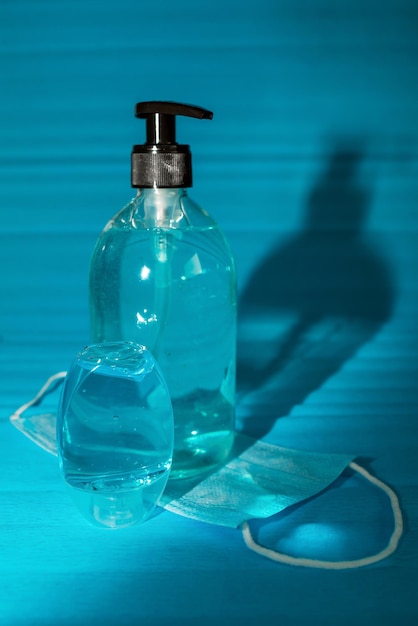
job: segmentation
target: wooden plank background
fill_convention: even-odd
[[[415,0],[333,2],[329,0],[215,0],[210,3],[128,0],[0,0],[0,456],[1,460],[0,623],[5,626],[91,624],[219,624],[416,624],[418,615],[415,585],[418,548],[418,330],[418,6]],[[178,139],[193,146],[195,187],[189,193],[219,221],[230,240],[237,260],[240,296],[240,385],[239,424],[255,429],[274,424],[270,437],[282,446],[354,454],[399,493],[408,527],[398,552],[383,564],[359,571],[335,573],[294,569],[274,564],[245,550],[239,532],[205,525],[164,513],[144,526],[119,533],[99,533],[85,524],[66,497],[55,460],[36,448],[8,424],[9,414],[32,396],[51,373],[66,368],[74,353],[89,340],[87,278],[91,250],[104,223],[131,198],[129,166],[131,145],[144,141],[143,122],[133,117],[134,103],[152,98],[197,103],[215,111],[213,122],[178,120]],[[392,528],[387,502],[353,478],[279,522],[281,547],[294,551],[330,551],[331,558],[346,558],[384,546]],[[257,369],[274,348],[281,313],[311,314],[314,303],[320,318],[301,339],[301,350],[257,388]],[[296,530],[322,526],[329,532],[311,543]],[[266,294],[273,294],[273,305],[255,313],[254,307],[268,301]],[[347,243],[356,225],[362,245]],[[326,231],[322,251],[315,230]],[[326,233],[332,227],[342,245]],[[273,540],[268,527],[259,536]],[[368,270],[372,258],[378,273]]]

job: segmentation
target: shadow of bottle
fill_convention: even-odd
[[[280,243],[255,269],[242,293],[239,305],[238,360],[237,378],[239,405],[237,429],[258,439],[268,434],[278,417],[286,415],[335,373],[364,344],[369,341],[391,314],[394,292],[391,275],[385,261],[363,228],[371,203],[371,184],[365,185],[361,175],[362,151],[358,146],[337,144],[332,151],[324,170],[308,195],[305,224],[301,232],[284,244]]]

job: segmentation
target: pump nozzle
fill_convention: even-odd
[[[173,102],[161,101],[149,101],[136,104],[135,116],[146,120],[146,143],[134,146],[132,154],[132,187],[161,188],[192,187],[191,155],[189,145],[176,144],[175,127],[175,117],[179,115],[201,119],[212,119],[213,113],[200,107]]]

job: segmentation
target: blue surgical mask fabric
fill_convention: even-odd
[[[291,565],[332,569],[343,569],[359,567],[377,562],[393,553],[396,549],[403,531],[403,522],[398,498],[390,487],[353,462],[353,455],[319,453],[289,449],[237,434],[232,454],[228,462],[206,478],[193,481],[175,481],[169,482],[159,504],[170,512],[196,520],[231,528],[240,528],[248,548],[270,559]],[[394,529],[387,546],[379,553],[360,559],[349,561],[324,561],[292,557],[270,549],[257,543],[251,533],[250,520],[268,518],[319,493],[333,483],[348,466],[388,495],[394,518]],[[59,372],[49,378],[34,398],[18,409],[10,418],[12,424],[41,447],[56,456],[56,433],[55,428],[57,399],[53,396],[48,398],[47,412],[31,414],[27,411],[40,403],[67,373]]]
[[[184,487],[173,482],[163,495],[162,504],[169,511],[194,519],[232,528],[239,528],[242,523],[255,518],[266,518],[276,514],[288,507],[314,496],[332,483],[350,463],[352,457],[345,455],[325,454],[293,450],[256,440],[237,434],[231,460],[219,469],[182,495],[177,493],[179,488],[184,492]]]

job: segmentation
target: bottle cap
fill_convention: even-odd
[[[132,187],[143,188],[176,188],[192,186],[192,170],[190,146],[176,143],[175,122],[176,116],[180,115],[200,119],[212,119],[213,113],[200,107],[173,102],[163,101],[150,101],[136,103],[135,116],[146,120],[146,143],[133,146],[131,162],[131,181]]]

